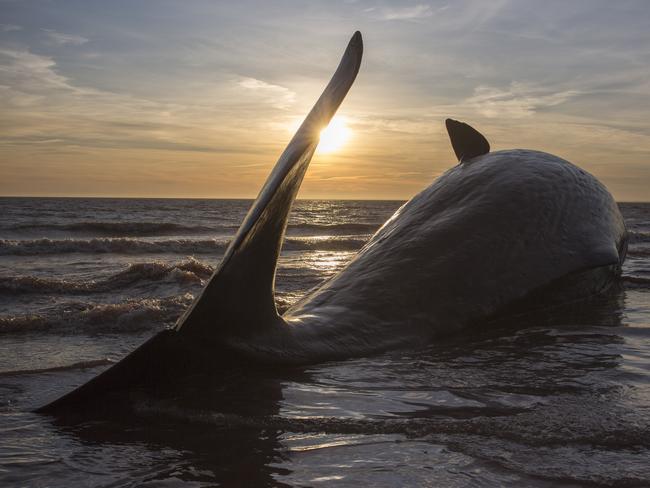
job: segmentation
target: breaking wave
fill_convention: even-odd
[[[624,275],[621,280],[627,285],[633,288],[650,288],[650,278],[646,277]]]
[[[56,372],[86,369],[109,365],[115,362],[108,358],[103,359],[81,361],[66,365],[47,368],[43,368],[20,370],[0,371],[0,377],[25,375]]]
[[[650,233],[648,232],[629,231],[628,234],[629,242],[632,243],[637,243],[650,242]]]
[[[646,257],[650,256],[650,248],[648,247],[633,246],[635,245],[628,247],[627,256],[634,257]]]
[[[9,316],[0,316],[0,333],[35,332],[77,333],[139,332],[145,330],[159,329],[172,324],[191,303],[194,297],[189,292],[183,295],[166,297],[158,299],[150,298],[134,300],[111,304],[101,303],[67,303],[50,311],[25,315]]]
[[[155,298],[132,299],[117,303],[71,302],[63,303],[51,309],[30,314],[7,316],[0,315],[0,333],[30,333],[34,332],[60,334],[104,333],[134,333],[152,330],[158,330],[174,324],[178,318],[194,300],[193,293],[185,293],[180,295]],[[286,310],[297,298],[284,294],[280,294],[275,297],[279,307]]]
[[[61,223],[39,223],[33,224],[23,223],[10,226],[5,229],[20,232],[41,232],[45,234],[49,232],[63,232],[102,237],[156,236],[194,234],[202,234],[214,232],[225,232],[234,233],[238,227],[234,225],[229,225],[213,227],[201,225],[189,225],[170,222],[149,222],[143,221],[133,222],[83,221],[85,222]],[[346,234],[366,234],[375,232],[382,224],[374,223],[338,223],[330,224],[301,223],[297,224],[289,224],[288,230],[296,233],[307,232],[324,235],[329,234],[339,235]]]
[[[59,239],[53,239],[43,238],[31,240],[14,240],[4,239],[0,240],[0,255],[31,255],[77,253],[153,254],[158,253],[185,254],[211,254],[224,252],[230,240],[218,239],[169,239],[152,241],[128,238]],[[354,251],[363,246],[367,240],[367,236],[328,236],[324,237],[300,237],[286,238],[282,249],[291,251],[298,250]]]
[[[156,253],[211,253],[224,251],[228,242],[214,239],[203,240],[181,239],[174,239],[155,241],[150,241],[127,238],[63,239],[52,239],[44,238],[32,240],[0,240],[0,255],[30,255],[76,253],[116,253],[133,254]]]
[[[19,224],[9,227],[9,229],[19,231],[28,231],[32,232],[37,231],[54,231],[76,233],[104,236],[152,236],[197,233],[203,233],[215,230],[205,226],[195,226],[179,224],[170,222],[116,222],[88,221],[86,222],[78,222],[63,224]]]
[[[43,278],[29,275],[21,276],[0,277],[0,292],[18,294],[44,293],[70,294],[104,292],[122,288],[145,282],[152,282],[169,281],[181,284],[202,284],[204,280],[210,277],[215,268],[192,258],[176,263],[150,262],[130,264],[126,269],[102,280],[78,281],[50,278]]]

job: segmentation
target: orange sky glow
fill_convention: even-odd
[[[0,195],[253,198],[287,142],[327,82],[351,34],[358,29],[364,34],[365,54],[360,73],[336,119],[336,134],[315,154],[299,198],[408,199],[456,162],[443,125],[446,116],[466,121],[486,135],[494,150],[522,147],[547,151],[576,163],[599,177],[620,201],[649,201],[650,197],[650,32],[646,27],[650,4],[643,2],[550,3],[541,13],[523,2],[360,2],[313,2],[300,9],[293,3],[253,2],[126,3],[118,2],[4,2],[0,33]]]

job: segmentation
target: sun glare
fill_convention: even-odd
[[[323,129],[320,133],[320,140],[317,151],[321,153],[328,153],[333,152],[341,148],[349,138],[351,134],[351,132],[347,125],[345,117],[334,117],[330,122],[328,126]]]
[[[338,150],[350,139],[352,132],[347,123],[347,119],[343,116],[339,117],[335,116],[325,128],[320,131],[320,140],[317,149],[317,153],[330,153]],[[295,119],[287,128],[290,132],[295,133],[300,126],[301,119]]]

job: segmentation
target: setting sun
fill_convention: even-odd
[[[320,141],[318,147],[318,152],[327,153],[335,151],[341,148],[347,141],[350,138],[351,132],[347,125],[345,117],[334,117],[327,126],[320,133]]]

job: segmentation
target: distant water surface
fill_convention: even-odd
[[[620,204],[630,232],[630,246],[620,289],[548,319],[522,318],[519,323],[488,327],[415,350],[325,364],[279,374],[228,373],[209,386],[209,394],[188,389],[180,398],[144,399],[137,404],[138,419],[96,421],[67,426],[29,411],[86,381],[179,317],[211,274],[251,203],[246,200],[203,200],[0,198],[0,486],[359,486],[650,486],[650,204]],[[402,203],[391,201],[298,201],[293,211],[277,277],[278,307],[284,309],[348,262],[373,233]]]

